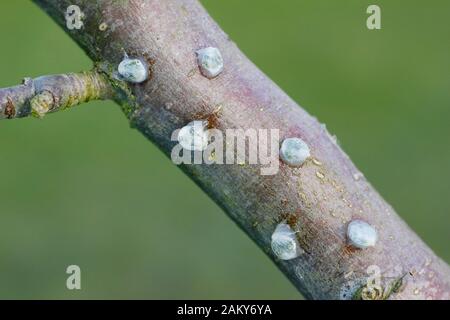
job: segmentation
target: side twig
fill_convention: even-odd
[[[66,109],[84,102],[101,99],[111,99],[113,96],[113,91],[105,77],[101,74],[93,70],[93,71],[77,73],[44,76],[33,79],[29,78],[25,78],[21,85],[0,89],[0,119],[10,119],[26,117],[30,115],[40,118],[50,113]]]

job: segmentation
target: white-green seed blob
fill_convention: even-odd
[[[301,166],[306,160],[306,159],[310,157],[310,150],[308,146],[302,139],[294,137],[295,138],[288,138],[283,141],[280,150],[280,156],[283,161],[287,164],[291,166]]]
[[[277,225],[277,226],[271,237],[271,246],[272,250],[277,257],[282,260],[290,260],[295,258],[299,256],[303,251],[300,247],[296,238],[295,232],[291,228],[287,223],[281,223]]]
[[[223,59],[219,49],[212,47],[208,47],[196,51],[198,64],[201,72],[204,76],[211,79],[217,76],[222,72],[224,68]]]
[[[182,128],[180,130],[178,134],[178,141],[183,148],[187,150],[194,151],[203,151],[207,148],[208,144],[209,136],[207,129],[207,121],[192,121]]]
[[[366,222],[362,220],[354,220],[349,223],[347,230],[347,236],[349,241],[351,245],[357,248],[363,249],[374,246],[376,244],[378,237],[376,229]]]
[[[148,79],[148,69],[145,63],[139,59],[132,59],[126,58],[122,60],[118,67],[118,72],[121,78],[127,82],[136,83],[141,83]]]

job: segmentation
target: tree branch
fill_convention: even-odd
[[[302,109],[245,57],[237,47],[209,16],[196,0],[129,0],[125,1],[59,0],[35,0],[85,51],[111,79],[125,52],[130,56],[146,60],[151,69],[149,79],[141,84],[124,83],[129,90],[115,89],[121,96],[118,100],[135,128],[156,144],[168,155],[175,143],[170,140],[173,131],[196,119],[205,119],[211,127],[221,130],[229,128],[279,128],[282,139],[299,136],[309,147],[313,158],[297,168],[282,163],[279,174],[272,176],[261,176],[259,165],[186,165],[182,168],[273,260],[305,297],[317,299],[361,298],[406,299],[449,299],[450,285],[450,269],[408,227],[370,185],[321,124]],[[378,231],[378,240],[374,247],[359,249],[349,245],[346,233],[349,222],[356,219],[365,220]],[[285,230],[290,228],[295,232],[295,240],[301,248],[299,256],[289,260],[279,260],[270,247],[274,230]],[[224,59],[224,71],[215,78],[208,78],[199,73],[196,52],[205,47],[218,47]],[[64,16],[68,6],[78,4],[85,15],[83,30],[67,30]],[[380,267],[382,278],[377,290],[367,293],[367,269],[374,265]],[[277,228],[283,222],[290,227]]]
[[[94,70],[89,72],[44,76],[33,79],[25,78],[22,84],[14,87],[0,89],[0,119],[9,119],[25,117],[31,115],[41,118],[46,114],[66,109],[84,102],[100,99],[109,99],[113,98],[113,90],[106,76]]]

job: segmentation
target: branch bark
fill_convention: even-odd
[[[448,299],[450,290],[450,271],[448,266],[433,253],[397,215],[364,178],[322,125],[302,109],[245,57],[196,0],[100,1],[82,0],[33,0],[43,9],[77,42],[101,69],[114,88],[116,97],[133,126],[161,148],[168,156],[174,144],[170,139],[173,131],[196,119],[206,119],[212,127],[222,130],[229,128],[280,128],[281,138],[299,137],[309,144],[313,158],[298,169],[282,164],[279,173],[273,176],[260,176],[260,166],[220,165],[186,165],[182,168],[271,258],[306,298],[317,299],[377,298],[400,299]],[[277,225],[285,220],[296,233],[297,241],[305,253],[292,260],[278,260],[271,250],[271,236]],[[129,56],[145,59],[150,67],[150,78],[142,84],[117,83],[113,75],[125,51]],[[362,250],[349,246],[346,236],[347,224],[354,219],[364,219],[377,229],[379,238],[375,247]],[[211,46],[219,48],[224,58],[225,70],[217,77],[210,80],[199,73],[195,53],[198,49]],[[82,30],[67,30],[65,16],[68,5],[78,4],[85,16]],[[373,265],[380,267],[382,279],[378,285],[384,293],[365,291],[368,276],[366,270]]]

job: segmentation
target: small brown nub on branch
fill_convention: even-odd
[[[14,104],[11,99],[12,98],[7,97],[7,102],[5,108],[4,113],[7,119],[10,119],[14,117],[16,113]]]

